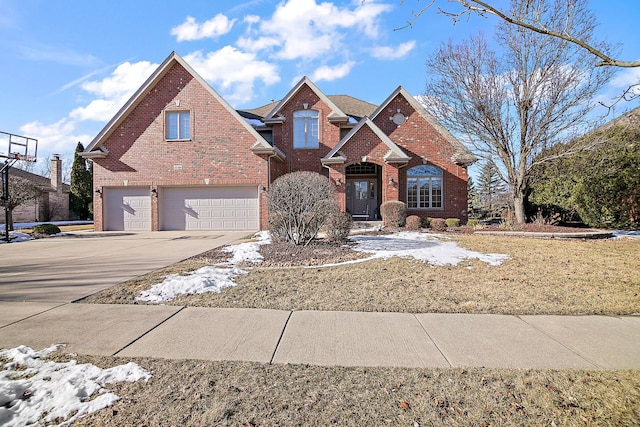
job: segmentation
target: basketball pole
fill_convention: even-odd
[[[5,213],[5,239],[8,244],[10,242],[9,227],[9,190],[9,168],[10,170],[9,160],[5,160],[4,168],[2,170],[3,192],[3,196],[2,196]]]

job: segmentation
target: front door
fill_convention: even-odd
[[[377,209],[377,198],[376,179],[348,179],[346,184],[347,200],[347,210],[355,220],[372,220],[376,219]]]

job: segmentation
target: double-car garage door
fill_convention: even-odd
[[[250,187],[167,187],[158,189],[159,230],[259,230],[259,207],[257,186]],[[148,187],[129,187],[125,188],[105,188],[103,199],[104,224],[106,230],[151,231],[152,219],[151,210],[152,196]]]

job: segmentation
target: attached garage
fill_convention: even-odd
[[[104,230],[144,231],[151,231],[151,199],[149,187],[127,187],[125,188],[105,188],[103,194]]]
[[[159,218],[161,230],[259,230],[259,212],[258,186],[245,187],[168,187],[159,189]]]

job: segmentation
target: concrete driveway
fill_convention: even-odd
[[[127,280],[220,246],[251,236],[253,232],[204,232],[167,231],[163,232],[128,233],[124,232],[78,232],[66,236],[0,245],[0,301],[59,302],[71,302]]]

